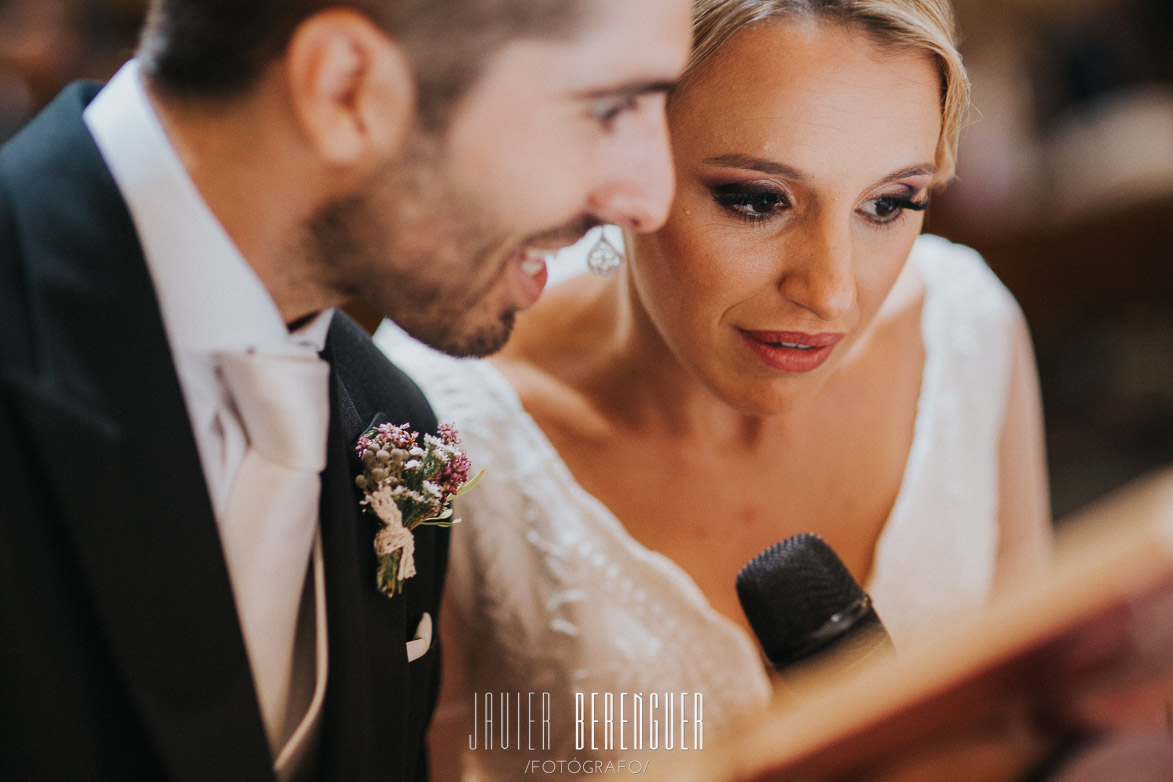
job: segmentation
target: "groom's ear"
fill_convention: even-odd
[[[416,101],[413,72],[401,47],[362,13],[335,7],[312,15],[296,27],[283,58],[291,102],[297,119],[309,143],[327,165],[347,167],[381,163],[398,150],[414,119]]]

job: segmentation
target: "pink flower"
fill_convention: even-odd
[[[414,574],[412,529],[421,524],[450,526],[460,520],[452,518],[451,502],[457,494],[470,489],[480,476],[469,481],[470,461],[461,449],[459,436],[451,424],[439,425],[436,436],[427,435],[422,438],[406,425],[382,424],[357,439],[355,448],[363,463],[363,473],[354,481],[365,495],[363,502],[380,520],[381,526],[376,536],[375,547],[379,561],[378,586],[385,595],[392,596],[401,591],[403,581]]]

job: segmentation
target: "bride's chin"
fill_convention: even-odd
[[[804,375],[748,384],[730,384],[716,395],[724,404],[742,414],[755,417],[768,418],[787,415],[799,409],[816,396],[823,384],[822,379]]]

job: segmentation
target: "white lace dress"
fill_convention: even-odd
[[[565,762],[643,758],[649,764],[666,749],[665,706],[671,699],[679,723],[680,693],[703,693],[703,728],[709,732],[731,716],[765,703],[771,689],[754,639],[712,608],[689,576],[669,559],[638,544],[604,505],[581,488],[506,381],[487,361],[451,359],[422,346],[386,324],[375,337],[381,348],[422,386],[441,420],[457,424],[475,466],[489,470],[481,484],[458,504],[463,523],[454,528],[448,592],[463,623],[468,692],[456,696],[470,713],[477,698],[477,749],[467,753],[474,779],[515,780],[540,769],[525,764],[552,759],[563,764],[545,767],[574,775]],[[1011,364],[1011,324],[1019,315],[1016,303],[975,252],[932,236],[921,236],[912,254],[927,284],[922,319],[926,358],[912,444],[898,498],[879,540],[868,590],[898,648],[940,621],[980,606],[990,592],[997,548],[998,448]],[[695,738],[693,725],[677,726],[673,752]],[[613,746],[606,746],[605,694],[611,694]],[[625,750],[619,747],[620,694],[626,694]],[[591,749],[590,695],[597,692],[595,748]],[[576,735],[576,693],[582,693],[583,735]],[[485,693],[491,693],[493,719],[486,739]],[[542,750],[542,717],[548,718],[549,748]],[[651,720],[659,718],[657,749],[652,750]],[[544,714],[540,693],[550,693]],[[503,728],[510,748],[501,750]]]

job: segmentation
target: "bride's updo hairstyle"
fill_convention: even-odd
[[[956,42],[956,26],[950,0],[697,0],[694,13],[692,54],[684,75],[676,89],[676,93],[687,89],[690,82],[729,39],[748,25],[785,21],[813,21],[838,25],[865,33],[881,48],[896,51],[920,50],[930,54],[937,64],[941,83],[942,128],[935,156],[937,170],[933,184],[941,185],[954,175],[959,134],[969,103],[969,83]]]

